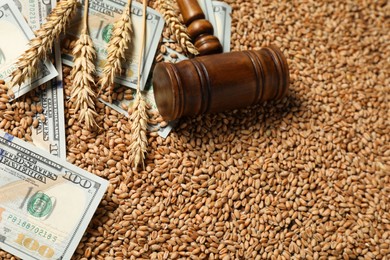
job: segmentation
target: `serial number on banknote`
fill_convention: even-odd
[[[57,239],[57,235],[53,234],[47,230],[34,224],[30,222],[29,221],[17,216],[12,215],[14,214],[8,214],[10,215],[6,216],[6,220],[13,225],[21,227],[34,234],[42,237],[55,243]]]

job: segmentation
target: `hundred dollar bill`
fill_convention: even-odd
[[[63,159],[66,159],[66,146],[65,125],[64,96],[62,76],[62,66],[60,48],[59,44],[56,42],[54,49],[55,52],[54,59],[59,75],[48,83],[37,93],[39,96],[39,101],[43,108],[43,113],[46,117],[43,123],[38,116],[39,124],[35,129],[34,127],[31,128],[32,132],[31,136],[33,141],[33,144]]]
[[[29,40],[35,36],[15,4],[12,0],[2,0],[0,4],[0,32],[5,38],[0,41],[0,79],[5,80],[6,84],[9,86],[10,77],[12,73],[16,68],[15,63],[20,55],[27,49]],[[16,98],[21,96],[30,91],[36,87],[45,83],[58,75],[58,74],[52,63],[45,61],[40,64],[37,76],[32,79],[30,79],[21,85],[14,86],[12,89]]]
[[[100,99],[100,101],[120,113],[128,117],[130,116],[127,111],[122,107],[132,107],[134,99],[132,100],[113,101],[112,103],[105,102],[104,100]],[[150,77],[145,88],[142,93],[150,107],[151,107],[151,111],[158,111],[156,103],[154,96],[153,88]],[[178,121],[173,121],[168,123],[167,127],[161,127],[159,124],[155,125],[149,124],[149,130],[157,130],[159,135],[163,138],[166,138],[169,134],[174,128]],[[167,46],[167,51],[163,57],[164,62],[170,62],[175,63],[189,58],[182,55],[168,47]],[[136,96],[136,91],[132,91],[135,98]]]
[[[212,0],[198,0],[198,2],[202,10],[205,15],[205,19],[209,21],[212,25],[214,29],[214,35],[216,35],[216,20],[214,14]]]
[[[224,2],[216,1],[212,1],[214,13],[216,20],[216,26],[215,28],[216,34],[215,34],[219,39],[223,47],[223,51],[225,52],[229,52],[230,50],[231,34],[231,14],[232,10],[231,6]]]
[[[76,248],[107,188],[108,182],[71,164],[8,134],[0,131],[0,248],[25,260],[60,259],[70,259]]]
[[[58,76],[45,84],[37,94],[39,97],[39,103],[42,105],[45,118],[44,122],[40,121],[40,117],[37,117],[39,124],[37,128],[31,127],[33,144],[61,158],[66,159],[66,146],[65,127],[64,98],[62,76],[62,66],[59,42],[55,43],[53,58],[55,67],[58,72]],[[56,5],[56,0],[40,0],[36,1],[24,0],[12,0],[18,3],[17,5],[22,14],[26,19],[31,28],[35,30],[39,29],[41,25],[45,22],[47,16]]]
[[[96,68],[99,75],[103,70],[107,54],[106,48],[110,38],[113,25],[120,17],[127,1],[123,0],[91,0],[89,6],[89,31],[93,41],[97,54]],[[140,48],[143,35],[142,28],[142,15],[143,17],[142,5],[133,0],[131,11],[132,26],[133,30],[132,43],[127,59],[128,61],[124,69],[124,73],[115,79],[116,83],[136,89],[137,85],[137,77]],[[161,15],[153,9],[147,8],[147,23],[145,53],[142,66],[141,90],[143,89],[150,71],[162,32],[165,23]],[[73,64],[71,53],[72,46],[79,36],[82,26],[82,12],[83,6],[81,5],[78,9],[74,19],[72,20],[62,43],[64,55],[63,56],[63,63],[69,66]]]
[[[53,3],[55,3],[55,0],[33,0],[35,1],[29,0],[13,0],[19,10],[25,18],[32,30],[34,31],[40,28],[41,24],[45,21],[45,19],[47,16],[51,11],[53,7]]]

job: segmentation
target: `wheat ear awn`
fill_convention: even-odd
[[[47,54],[51,51],[54,41],[65,29],[76,9],[78,0],[62,0],[57,5],[47,17],[45,23],[37,30],[35,32],[36,37],[30,40],[28,49],[21,55],[16,63],[17,68],[12,74],[10,84],[11,87],[22,84],[24,82],[28,79],[33,77],[37,70],[40,60],[45,59]]]
[[[88,0],[86,0],[84,8],[83,27],[80,37],[77,41],[73,50],[74,62],[74,66],[71,73],[71,76],[73,80],[73,85],[71,93],[71,99],[74,103],[75,114],[79,111],[79,121],[84,122],[87,129],[91,129],[98,125],[97,124],[95,119],[98,115],[95,110],[95,103],[96,95],[94,91],[95,85],[93,75],[95,71],[94,59],[96,58],[96,52],[93,46],[92,40],[88,33]]]
[[[143,5],[142,42],[140,50],[138,72],[137,95],[134,102],[133,107],[133,112],[130,117],[132,124],[131,129],[131,133],[130,158],[130,162],[133,163],[134,168],[137,168],[141,163],[144,168],[145,154],[147,150],[147,135],[146,137],[147,129],[148,118],[147,109],[147,104],[140,90],[140,86],[142,64],[145,44],[146,24],[147,0],[143,0]]]
[[[187,32],[187,29],[184,24],[181,23],[175,11],[175,9],[171,0],[157,0],[155,5],[163,15],[167,26],[176,39],[176,41],[185,52],[195,55],[198,55],[199,53],[196,48],[191,41],[190,37]]]
[[[115,22],[112,31],[112,35],[109,42],[107,46],[107,59],[103,70],[103,74],[101,80],[100,79],[101,90],[105,90],[108,92],[109,100],[112,103],[111,95],[113,91],[114,87],[114,82],[115,76],[122,73],[122,68],[126,59],[126,54],[130,44],[133,30],[132,31],[131,8],[131,0],[128,0],[128,3],[119,20]]]

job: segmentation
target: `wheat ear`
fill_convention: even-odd
[[[138,73],[137,94],[133,106],[133,113],[131,113],[130,120],[132,123],[131,129],[130,162],[133,163],[134,168],[137,168],[141,163],[144,168],[144,165],[145,154],[147,150],[147,135],[146,137],[147,129],[148,118],[147,109],[147,104],[140,90],[141,72],[145,44],[146,32],[146,20],[147,4],[147,0],[143,0],[143,21],[142,26],[143,30],[142,37],[142,42],[140,50],[139,60],[138,67]]]
[[[112,34],[109,42],[107,46],[107,59],[103,71],[102,77],[100,81],[101,89],[107,90],[109,95],[109,101],[112,102],[111,97],[114,87],[114,79],[116,75],[122,73],[122,68],[123,64],[126,60],[126,52],[129,48],[131,41],[132,28],[131,11],[131,0],[128,0],[128,3],[119,20],[115,22],[113,27]]]
[[[166,24],[171,32],[175,37],[176,41],[185,52],[195,55],[198,55],[199,53],[196,48],[191,41],[191,39],[187,32],[187,29],[184,24],[181,23],[176,14],[175,9],[171,0],[157,0],[155,5],[159,11],[163,14]]]
[[[37,30],[35,32],[36,37],[30,40],[28,49],[21,55],[16,63],[17,68],[12,74],[10,83],[11,87],[24,83],[28,78],[32,78],[36,74],[39,61],[46,58],[46,55],[51,51],[54,41],[65,29],[76,9],[78,0],[62,0],[57,5],[47,17],[45,23]]]
[[[73,81],[73,86],[71,90],[71,99],[74,100],[75,112],[76,114],[79,110],[79,122],[85,122],[86,129],[91,129],[98,125],[97,124],[95,119],[98,115],[95,110],[95,103],[96,95],[94,91],[95,85],[93,75],[95,71],[94,59],[96,58],[96,52],[93,46],[92,40],[88,33],[88,0],[85,0],[83,23],[83,28],[81,32],[80,37],[77,41],[73,50],[74,64],[71,74]]]

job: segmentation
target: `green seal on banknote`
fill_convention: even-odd
[[[29,213],[33,216],[36,217],[43,217],[47,215],[52,211],[53,205],[51,198],[45,194],[41,192],[37,192],[32,196],[28,202],[27,208]]]
[[[109,42],[112,35],[113,24],[109,24],[107,25],[103,28],[102,36],[104,41],[107,43]]]

